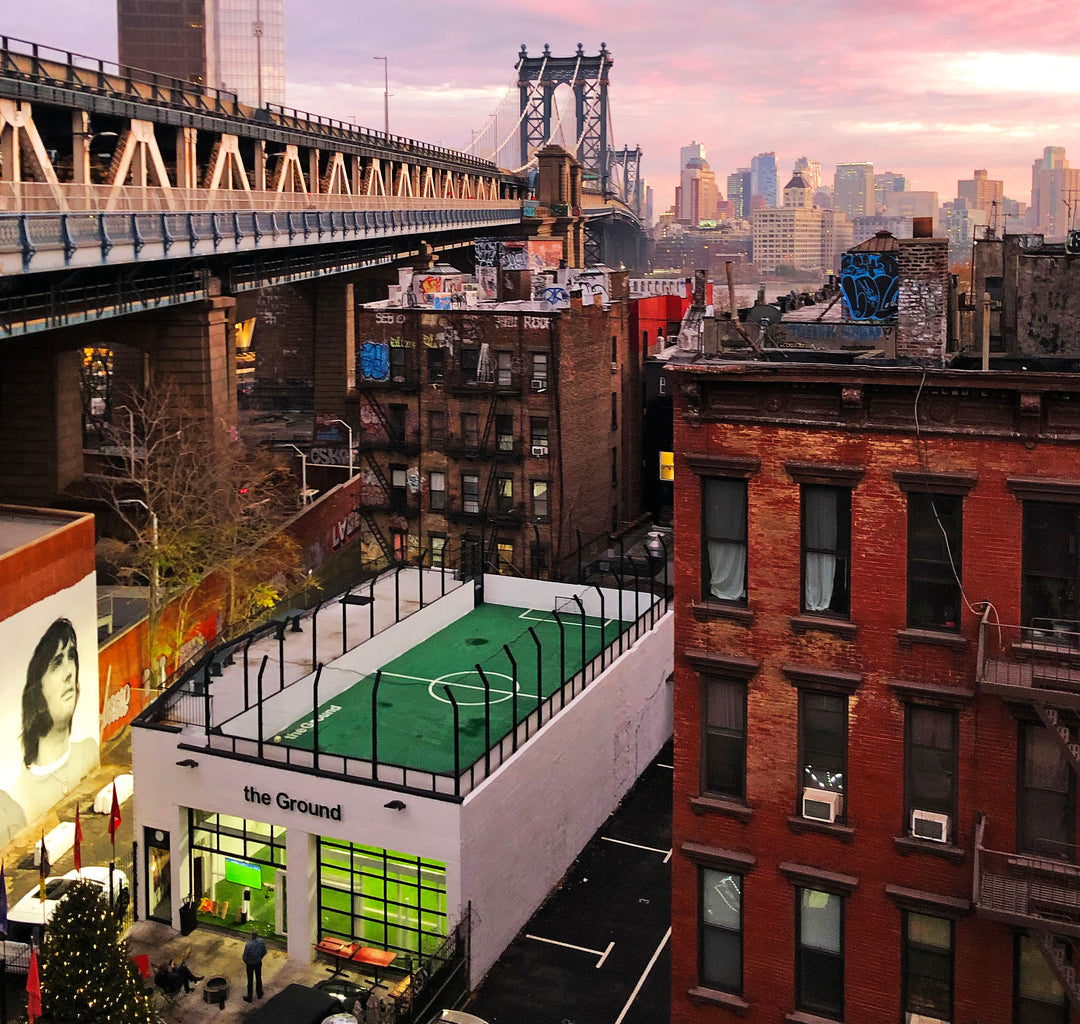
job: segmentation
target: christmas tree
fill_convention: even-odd
[[[122,922],[98,886],[88,882],[74,884],[54,910],[41,951],[41,998],[43,1019],[61,1024],[149,1024],[151,1017],[150,1003],[122,937]]]

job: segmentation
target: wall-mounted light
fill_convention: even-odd
[[[402,811],[406,809],[406,805],[403,801],[396,799],[389,802],[383,806],[387,809],[391,809],[397,811]]]
[[[176,762],[176,766],[192,769],[196,768],[200,765],[196,760],[189,758]]]

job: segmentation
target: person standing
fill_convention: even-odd
[[[247,993],[244,997],[244,1001],[251,1002],[253,995],[253,986],[258,999],[263,999],[263,989],[261,969],[263,960],[267,953],[267,947],[263,938],[258,935],[257,929],[253,927],[250,933],[250,939],[245,943],[242,958],[246,968],[247,982]]]

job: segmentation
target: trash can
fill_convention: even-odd
[[[195,930],[197,923],[197,906],[194,901],[188,900],[183,903],[179,910],[180,928],[181,934],[186,936]]]

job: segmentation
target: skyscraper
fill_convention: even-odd
[[[1049,238],[1063,238],[1066,232],[1080,223],[1080,169],[1071,169],[1065,156],[1065,150],[1060,147],[1046,147],[1041,158],[1034,162],[1032,170],[1032,201],[1028,213],[1029,222],[1034,230],[1042,233]]]
[[[822,186],[822,170],[820,161],[811,161],[805,156],[800,156],[794,163],[794,174],[800,176],[813,193]]]
[[[897,192],[903,192],[908,190],[908,181],[904,175],[889,171],[874,174],[873,178],[874,190],[874,204],[876,210],[882,210],[886,206],[888,193]]]
[[[773,150],[753,156],[751,163],[751,195],[764,197],[768,206],[774,209],[777,205],[778,187],[777,163]]]
[[[680,171],[688,166],[690,160],[695,159],[706,160],[706,153],[704,145],[692,140],[691,145],[680,147]]]
[[[973,173],[973,179],[957,180],[957,198],[967,200],[971,203],[971,208],[983,211],[987,216],[988,222],[994,212],[994,206],[1001,206],[1003,198],[1003,180],[989,179],[987,169],[976,169]]]
[[[704,159],[695,157],[690,159],[681,172],[678,199],[677,220],[696,227],[703,221],[716,221],[718,192],[715,180],[715,174]]]
[[[873,163],[837,163],[834,181],[833,209],[843,212],[850,220],[874,212],[874,178]]]
[[[117,0],[119,63],[237,94],[239,101],[253,106],[285,102],[284,37],[284,0]]]
[[[748,219],[750,212],[751,182],[751,170],[744,167],[727,176],[727,191],[728,199],[734,204],[734,217],[741,219]]]

